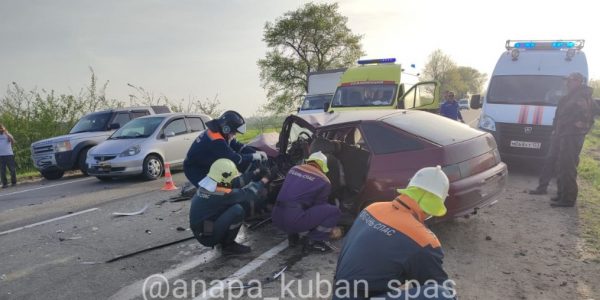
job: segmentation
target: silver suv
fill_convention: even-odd
[[[145,107],[122,108],[106,110],[88,114],[81,118],[73,127],[68,134],[39,141],[32,143],[31,148],[32,158],[34,165],[43,176],[47,179],[58,179],[62,177],[65,171],[79,169],[87,176],[87,166],[85,162],[88,150],[92,147],[100,143],[105,140],[117,129],[123,126],[132,119],[148,115],[171,112],[167,106],[149,106]]]
[[[105,141],[91,149],[87,155],[88,173],[102,180],[109,180],[115,177],[140,175],[148,180],[154,180],[160,177],[164,171],[164,163],[169,162],[173,168],[181,168],[188,150],[193,142],[206,127],[205,123],[211,119],[208,115],[196,115],[177,113],[170,113],[142,117],[131,121],[118,130]]]

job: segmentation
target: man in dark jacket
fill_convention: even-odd
[[[198,182],[204,178],[208,172],[210,167],[217,159],[226,158],[234,162],[239,169],[244,171],[249,166],[252,161],[266,161],[267,157],[265,153],[261,151],[257,151],[239,142],[235,139],[237,133],[242,134],[246,132],[246,126],[245,121],[241,115],[234,111],[227,111],[218,118],[210,121],[206,123],[208,129],[200,134],[191,146],[184,161],[184,172],[188,180],[196,187],[198,187]]]
[[[454,120],[459,121],[464,123],[464,120],[460,111],[460,107],[459,104],[454,97],[454,93],[452,92],[448,92],[447,96],[446,101],[443,102],[440,107],[440,113],[441,115]]]
[[[334,205],[328,203],[328,199],[331,192],[331,183],[326,175],[328,171],[327,164],[327,157],[319,151],[310,155],[305,164],[293,167],[288,173],[278,195],[276,204],[272,213],[273,225],[288,233],[291,244],[297,242],[301,233],[306,233],[306,239],[304,239],[304,249],[313,250],[320,252],[326,252],[332,249],[325,241],[329,240],[332,233],[341,215],[340,209]]]
[[[554,127],[555,135],[558,139],[558,152],[557,169],[558,197],[552,199],[551,207],[570,207],[574,206],[578,195],[577,176],[577,167],[579,163],[579,156],[584,142],[585,136],[594,124],[594,103],[592,97],[592,89],[585,85],[585,77],[580,73],[572,73],[567,78],[567,87],[568,93],[559,103],[555,114]]]
[[[199,182],[199,188],[192,200],[189,217],[190,221],[190,227],[196,238],[202,245],[209,247],[221,245],[224,254],[239,254],[251,252],[250,247],[234,242],[246,215],[250,214],[254,207],[260,206],[263,199],[260,195],[268,182],[267,174],[259,170],[255,172],[248,172],[243,176],[250,175],[254,178],[240,178],[236,165],[228,159],[218,159],[213,163],[207,176]],[[242,187],[245,181],[250,183]]]
[[[391,202],[378,202],[370,205],[360,213],[346,237],[338,261],[335,277],[335,290],[333,299],[368,299],[375,296],[381,299],[454,299],[454,283],[448,280],[448,276],[442,267],[443,253],[439,240],[424,224],[425,220],[431,216],[443,216],[447,212],[444,202],[448,193],[449,181],[440,166],[421,169],[414,175],[406,189],[398,190],[400,195]],[[408,289],[401,289],[400,285]]]

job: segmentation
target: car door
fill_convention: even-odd
[[[178,117],[171,120],[163,127],[161,136],[164,140],[162,149],[165,156],[165,161],[170,163],[174,166],[182,164],[190,144],[190,139],[193,139],[189,133],[189,130],[183,116],[182,117]]]

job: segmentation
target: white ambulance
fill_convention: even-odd
[[[583,52],[584,40],[528,41],[507,40],[506,45],[506,50],[500,57],[491,76],[489,86],[485,95],[474,95],[471,99],[471,108],[482,108],[478,127],[482,130],[492,133],[496,140],[500,152],[503,159],[512,158],[543,158],[547,156],[550,144],[553,120],[558,102],[566,93],[566,84],[565,77],[574,72],[579,72],[588,80],[588,66],[585,54]]]

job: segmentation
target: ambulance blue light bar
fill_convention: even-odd
[[[382,59],[374,59],[358,60],[358,62],[357,62],[359,65],[374,64],[393,63],[397,60],[394,58],[384,58]]]
[[[579,50],[583,48],[585,40],[534,40],[530,41],[518,40],[507,40],[505,46],[507,50],[516,49],[539,50],[552,50],[571,49],[575,49]]]

